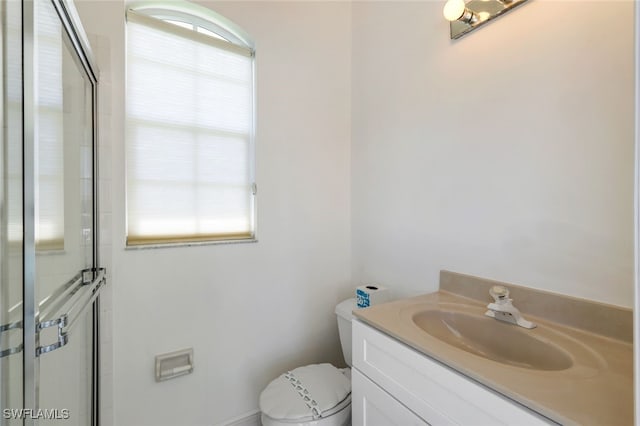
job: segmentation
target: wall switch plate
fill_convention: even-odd
[[[193,359],[193,347],[181,350],[158,355],[155,358],[155,379],[158,382],[178,377],[187,374],[192,373],[194,368]]]

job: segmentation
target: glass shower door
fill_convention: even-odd
[[[105,283],[104,270],[97,267],[97,252],[95,122],[96,70],[92,63],[86,39],[70,0],[0,0],[0,68],[2,108],[0,112],[0,177],[0,349],[0,425],[36,425],[59,424],[85,426],[98,424],[97,341],[99,291]]]
[[[39,368],[38,407],[45,411],[37,424],[47,424],[64,420],[67,426],[91,425],[93,349],[93,312],[90,308],[92,291],[86,288],[93,280],[94,257],[93,142],[93,88],[92,83],[59,16],[59,12],[51,1],[34,2],[36,75],[35,98],[36,147],[35,188],[35,297],[39,304]],[[66,325],[55,323],[65,316]],[[50,352],[45,349],[54,344]]]

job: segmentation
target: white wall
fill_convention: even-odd
[[[346,3],[241,2],[203,3],[240,25],[255,39],[257,51],[258,119],[257,161],[259,243],[141,250],[124,250],[123,58],[123,3],[91,1],[77,5],[87,32],[110,37],[109,86],[103,105],[111,105],[113,115],[106,125],[112,149],[112,187],[104,202],[113,205],[113,261],[111,287],[113,294],[113,352],[103,354],[112,358],[112,391],[106,389],[106,421],[119,426],[166,425],[212,425],[257,409],[259,392],[270,380],[288,369],[312,362],[344,363],[340,355],[334,307],[338,301],[350,296],[350,76],[350,5]],[[195,371],[191,375],[158,384],[153,378],[154,355],[193,345],[195,352]]]
[[[429,292],[437,288],[439,270],[447,269],[629,307],[633,304],[633,1],[560,2],[535,0],[457,41],[450,41],[448,24],[442,17],[443,2],[357,2],[353,3],[352,252],[353,281],[377,281],[396,289],[399,295]]]

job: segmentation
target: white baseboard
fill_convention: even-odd
[[[261,426],[261,414],[259,410],[255,410],[230,419],[229,419],[215,426]]]

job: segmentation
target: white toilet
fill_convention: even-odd
[[[347,426],[351,424],[351,368],[339,369],[330,364],[314,364],[297,368],[287,372],[274,380],[262,391],[259,401],[262,426]],[[356,300],[352,298],[344,301],[337,305],[335,311],[337,315],[338,328],[343,354],[347,365],[351,366],[351,352],[352,333],[351,328],[352,312],[356,307]]]

